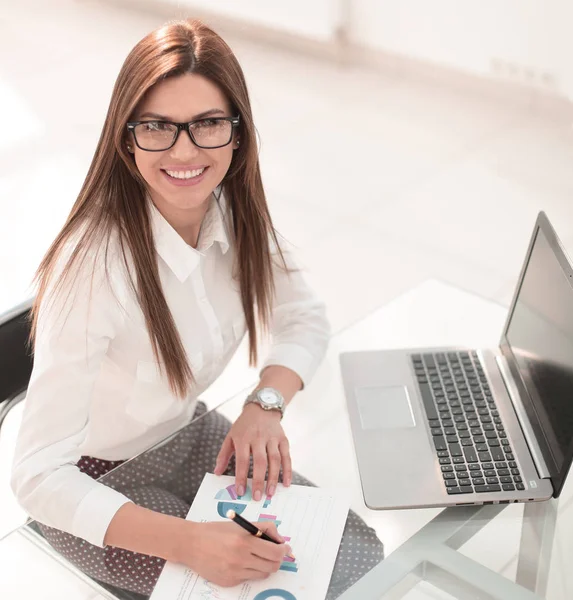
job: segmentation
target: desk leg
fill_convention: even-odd
[[[531,502],[524,505],[524,511],[516,577],[516,583],[534,592],[542,598],[545,598],[551,561],[551,557],[554,541],[559,500],[553,499],[545,502]]]

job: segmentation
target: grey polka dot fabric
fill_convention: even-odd
[[[214,470],[217,455],[232,423],[217,412],[207,412],[204,404],[199,402],[194,421],[161,446],[129,461],[109,461],[83,456],[77,464],[81,471],[120,491],[140,506],[184,519],[205,474]],[[162,559],[110,546],[99,548],[78,537],[38,523],[38,528],[47,540],[60,554],[90,577],[117,589],[117,597],[124,598],[123,590],[149,597],[166,562]],[[355,513],[350,512],[347,521],[326,600],[335,600],[347,589],[383,559],[383,546],[374,532]],[[302,485],[313,485],[307,480],[295,472],[292,483]],[[230,475],[234,474],[234,462],[226,472]]]

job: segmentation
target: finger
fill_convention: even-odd
[[[278,444],[275,442],[269,442],[267,445],[268,469],[267,491],[267,495],[271,497],[274,495],[278,481],[281,464],[281,455],[279,451]]]
[[[292,479],[292,463],[290,453],[290,445],[287,439],[285,438],[279,443],[279,449],[281,456],[283,472],[283,484],[287,487],[291,485]]]
[[[275,540],[281,543],[285,542],[284,538],[280,534],[276,526],[275,522],[271,521],[261,521],[254,524],[270,537]]]
[[[264,487],[265,476],[267,469],[267,456],[266,447],[262,444],[253,445],[253,497],[255,501],[259,501],[261,499]]]
[[[277,552],[272,559],[269,559],[261,557],[256,554],[251,553],[246,559],[244,567],[246,569],[251,569],[262,574],[270,574],[278,571],[283,561],[284,556]],[[270,542],[265,542],[266,544],[270,544]]]
[[[243,569],[239,574],[240,580],[241,578],[241,583],[246,583],[244,582],[250,581],[265,580],[272,574],[267,572],[266,573],[251,569]]]
[[[234,448],[231,436],[227,435],[223,443],[220,451],[217,457],[215,469],[215,475],[222,475],[228,466],[230,460],[234,452]]]
[[[250,451],[250,446],[245,443],[235,444],[236,466],[235,483],[238,496],[242,496],[245,494],[247,487],[247,479],[249,467]]]
[[[250,553],[255,556],[263,560],[279,567],[286,557],[292,554],[291,547],[287,544],[278,544],[264,540],[254,538],[250,546]]]

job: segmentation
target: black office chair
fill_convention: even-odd
[[[27,343],[30,329],[29,324],[29,317],[33,299],[31,299],[0,315],[0,429],[10,410],[17,404],[24,399],[32,370],[33,362],[31,354],[28,350]]]

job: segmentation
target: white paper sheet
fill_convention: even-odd
[[[233,509],[249,521],[274,520],[282,536],[288,539],[297,561],[284,561],[281,569],[266,580],[249,582],[233,588],[222,588],[209,582],[181,564],[166,563],[150,600],[324,600],[340,543],[349,508],[349,499],[344,492],[292,485],[287,489],[280,484],[273,499],[265,498],[258,502],[251,499],[251,481],[244,497],[237,498],[233,477],[206,474],[186,519],[196,521],[224,521],[227,510]]]

